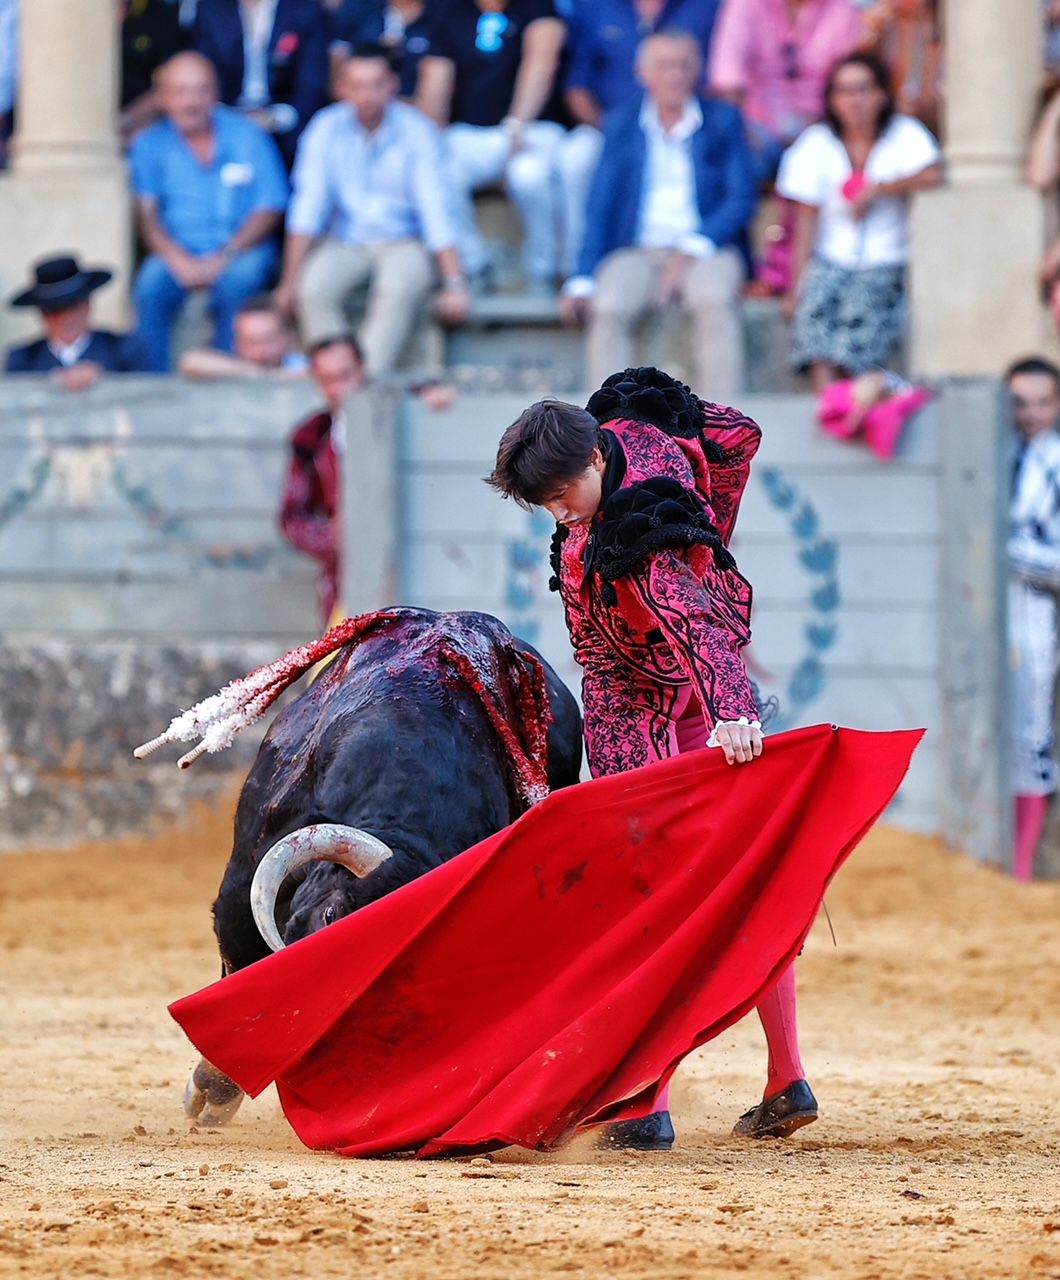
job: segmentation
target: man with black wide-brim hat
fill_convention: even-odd
[[[132,336],[94,328],[90,324],[90,294],[110,281],[112,273],[105,269],[83,269],[73,255],[44,259],[34,265],[34,285],[9,298],[11,307],[36,307],[40,314],[44,336],[28,344],[11,348],[7,353],[6,368],[7,373],[55,373],[69,390],[78,390],[93,385],[102,372],[133,372],[146,370],[146,361],[140,346]]]

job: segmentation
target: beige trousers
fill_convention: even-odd
[[[693,390],[707,400],[728,403],[745,388],[745,362],[739,300],[744,273],[743,260],[735,249],[725,248],[708,258],[694,260],[685,274],[679,300],[688,316],[689,334],[688,344]],[[615,251],[605,258],[598,271],[586,349],[588,384],[597,387],[609,374],[643,362],[636,357],[636,332],[654,306],[653,295],[664,263],[671,255],[669,250],[634,247]]]
[[[328,337],[350,331],[351,304],[358,289],[367,286],[367,303],[358,335],[368,373],[379,374],[394,368],[425,305],[433,278],[431,258],[422,242],[410,239],[354,246],[335,239],[326,239],[316,246],[304,264],[296,289],[296,302],[302,339],[307,347]]]

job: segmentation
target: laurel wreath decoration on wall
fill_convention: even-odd
[[[527,518],[525,535],[509,540],[507,547],[505,573],[505,604],[510,613],[512,630],[523,639],[535,644],[539,636],[540,624],[531,611],[540,602],[541,586],[548,576],[548,550],[555,525],[554,520],[544,509],[535,507]]]
[[[814,612],[804,628],[806,647],[801,655],[781,697],[778,718],[771,727],[774,731],[790,727],[799,717],[799,712],[818,698],[827,684],[822,656],[834,647],[839,633],[838,611],[841,601],[838,574],[839,547],[835,540],[821,536],[819,517],[811,502],[801,496],[796,486],[786,480],[779,468],[767,467],[757,472],[771,504],[788,517],[789,528],[795,540],[798,560],[810,575],[812,584],[808,599]]]

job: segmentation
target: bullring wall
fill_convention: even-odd
[[[0,383],[0,844],[56,842],[120,830],[178,811],[191,798],[209,799],[244,772],[254,741],[180,775],[169,762],[134,765],[127,751],[165,725],[170,715],[232,676],[318,631],[312,565],[283,545],[274,524],[290,426],[316,402],[308,385],[205,385],[139,377],[111,380],[84,396],[69,396],[34,378]],[[942,437],[939,407],[929,405],[912,426],[901,458],[889,464],[819,434],[807,397],[750,395],[743,404],[765,431],[733,549],[756,589],[752,670],[764,691],[780,699],[779,727],[824,721],[877,729],[925,724],[931,732],[889,817],[915,828],[938,831],[943,821],[940,577]],[[387,598],[437,608],[476,608],[496,613],[542,649],[574,687],[577,683],[557,600],[547,592],[549,521],[501,502],[482,485],[500,431],[532,397],[524,393],[462,396],[454,410],[436,415],[409,397],[378,400],[372,448],[390,452],[381,463],[352,448],[369,491],[358,496],[358,557],[347,592],[353,608]],[[375,575],[360,572],[376,558],[386,563]],[[364,582],[375,582],[376,598],[364,598]]]

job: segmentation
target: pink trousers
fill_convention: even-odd
[[[766,1098],[783,1091],[795,1080],[804,1078],[804,1070],[799,1053],[794,965],[792,963],[757,1007],[768,1048],[767,1080],[764,1092]],[[705,747],[709,736],[700,704],[689,687],[678,705],[674,723],[677,754],[683,754]],[[667,1109],[669,1089],[667,1084],[655,1099],[655,1110]]]

